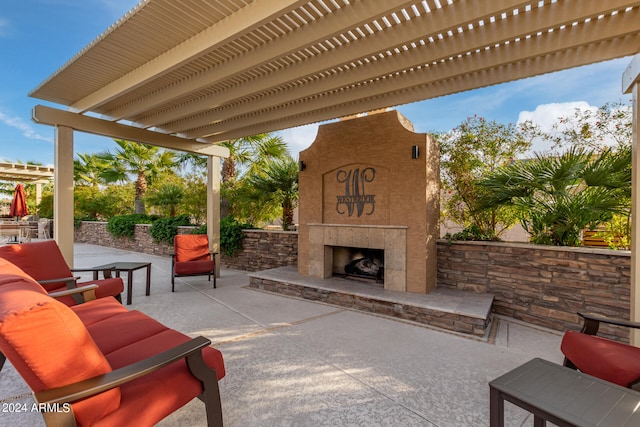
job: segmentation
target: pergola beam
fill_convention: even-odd
[[[54,126],[64,126],[80,131],[115,138],[124,139],[169,149],[203,155],[225,158],[229,156],[228,148],[218,145],[194,142],[187,139],[134,127],[84,115],[61,110],[37,104],[32,110],[32,118],[36,123]]]

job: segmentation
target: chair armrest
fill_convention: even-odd
[[[65,296],[70,296],[78,294],[82,294],[84,297],[84,302],[96,299],[95,292],[99,285],[93,284],[83,286],[56,292],[49,293],[49,297],[58,298]]]
[[[39,284],[43,285],[51,283],[65,282],[68,289],[72,289],[77,287],[77,281],[81,278],[79,277],[65,277],[63,278],[58,278],[43,280],[38,280]]]
[[[608,318],[604,316],[592,313],[584,313],[578,312],[577,314],[583,318],[584,323],[582,328],[580,332],[591,335],[596,335],[598,331],[600,323],[605,323],[609,324],[637,329],[640,329],[640,323],[636,322],[619,319],[614,319]]]
[[[187,364],[192,371],[191,364],[199,365],[204,363],[201,350],[211,344],[211,341],[204,337],[200,336],[166,351],[143,360],[108,373],[75,383],[60,387],[35,393],[34,397],[37,403],[54,406],[58,404],[71,403],[104,392],[153,372],[174,362],[183,359],[187,359]],[[45,419],[47,424],[52,423],[56,420],[73,418],[73,414],[66,413],[62,412],[46,412],[42,414],[50,419]],[[202,380],[195,372],[194,376]]]

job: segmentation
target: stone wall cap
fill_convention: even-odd
[[[555,246],[521,242],[484,241],[451,240],[443,239],[438,239],[437,242],[443,244],[454,244],[496,246],[518,248],[544,250],[555,251],[572,252],[598,254],[604,255],[631,256],[631,251],[625,250],[619,250],[599,248],[582,247]]]

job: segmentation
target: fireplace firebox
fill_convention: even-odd
[[[364,248],[338,247],[333,247],[333,275],[361,281],[369,281],[373,283],[384,283],[384,250]]]

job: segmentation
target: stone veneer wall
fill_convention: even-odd
[[[560,331],[579,328],[581,324],[576,311],[591,311],[618,318],[628,319],[630,311],[630,252],[604,249],[555,247],[516,243],[490,242],[450,242],[441,239],[437,242],[438,286],[477,292],[488,292],[495,296],[493,312],[527,322]],[[233,257],[222,256],[222,265],[233,269],[256,271],[297,264],[298,233],[294,232],[245,230],[244,249]],[[106,223],[84,222],[75,234],[76,242],[97,244],[157,255],[168,255],[172,249],[167,244],[154,244],[148,233],[149,225],[136,225],[136,239],[115,239],[106,230]],[[603,334],[624,341],[628,340],[628,332],[624,329],[603,326]],[[180,232],[188,232],[190,227],[181,227]]]
[[[133,251],[162,256],[169,256],[173,249],[173,245],[154,242],[149,232],[150,224],[135,224],[134,239],[123,237],[114,237],[106,229],[107,222],[83,221],[80,226],[75,229],[74,237],[76,243],[87,243]],[[178,227],[178,234],[190,233],[195,227]]]
[[[580,329],[581,321],[576,312],[594,312],[617,318],[628,319],[630,311],[630,252],[603,249],[543,246],[524,243],[478,242],[450,242],[439,240],[438,245],[438,286],[491,293],[495,296],[492,312],[560,331]],[[609,327],[603,325],[601,329],[604,335],[624,341],[628,340],[628,329]]]
[[[228,268],[249,271],[257,271],[286,266],[297,266],[298,232],[293,232],[258,230],[244,230],[243,249],[232,257],[221,254],[221,264]],[[137,224],[134,233],[134,239],[113,237],[106,229],[106,222],[98,222],[84,221],[75,231],[75,241],[79,243],[87,243],[162,256],[169,256],[173,249],[172,245],[154,242],[149,233],[150,224]],[[179,227],[178,234],[190,233],[194,227]]]
[[[252,272],[287,266],[297,266],[298,242],[298,233],[294,231],[248,230],[243,230],[244,235],[243,244],[243,249],[232,257],[222,254],[221,261],[222,265],[229,268],[248,271]]]

